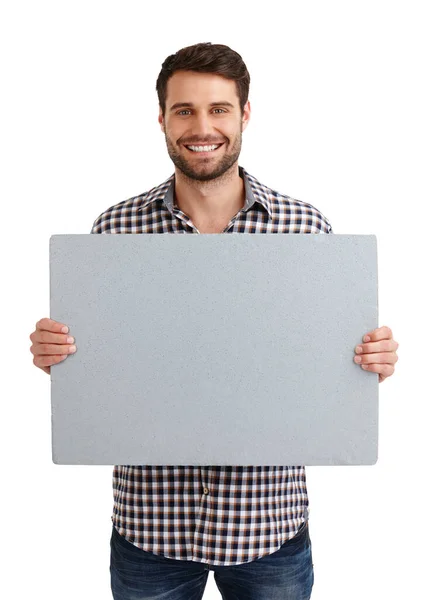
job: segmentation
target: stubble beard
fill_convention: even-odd
[[[210,181],[223,177],[237,161],[240,154],[242,142],[242,133],[241,130],[234,140],[233,149],[228,154],[227,150],[217,162],[212,157],[204,158],[202,166],[198,165],[194,168],[192,161],[189,161],[178,152],[165,131],[165,136],[168,153],[175,166],[178,168],[185,177],[193,181],[199,181],[203,182]],[[210,161],[216,162],[215,166],[209,170]],[[187,153],[190,150],[185,149]]]

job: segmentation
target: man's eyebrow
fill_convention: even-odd
[[[174,104],[170,107],[170,111],[172,111],[178,108],[190,108],[194,107],[194,104],[190,102],[179,102]],[[233,108],[235,108],[230,102],[226,101],[223,101],[219,102],[213,102],[208,105],[212,107],[215,106],[225,106]]]

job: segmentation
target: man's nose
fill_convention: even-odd
[[[211,117],[205,112],[197,112],[194,118],[193,123],[192,132],[194,135],[203,136],[209,135],[213,133],[213,127]]]

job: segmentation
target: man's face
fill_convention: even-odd
[[[189,178],[201,181],[208,181],[221,176],[237,161],[241,150],[242,134],[248,123],[250,115],[250,102],[246,103],[242,118],[235,82],[214,74],[185,71],[177,71],[167,82],[166,112],[163,119],[161,107],[158,120],[165,135],[169,155],[175,166]],[[217,149],[204,152],[190,149],[186,146],[208,146],[214,144],[220,145]]]

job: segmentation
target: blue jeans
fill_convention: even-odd
[[[110,564],[111,586],[114,600],[143,600],[153,598],[160,600],[200,600],[203,596],[209,572],[213,569],[215,582],[224,600],[309,600],[314,582],[314,577],[308,520],[301,528],[295,537],[284,543],[278,551],[248,563],[231,566],[215,566],[193,561],[174,560],[144,551],[130,543],[113,528],[110,544],[111,548],[111,560]]]

